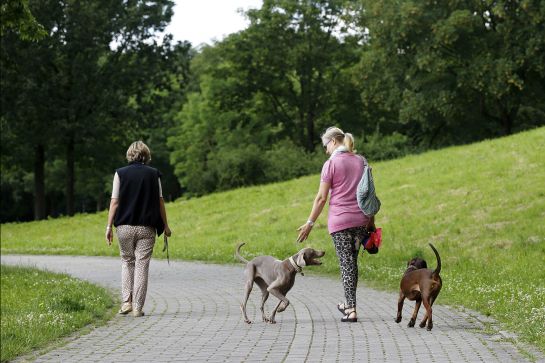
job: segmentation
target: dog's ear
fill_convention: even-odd
[[[299,252],[296,263],[297,263],[298,266],[302,267],[306,266],[306,262],[304,258],[304,252],[300,251],[302,252]]]

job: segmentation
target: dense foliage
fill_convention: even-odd
[[[136,137],[154,141],[160,151],[154,156],[168,168],[168,157],[162,147],[166,143],[165,129],[171,126],[165,116],[182,102],[184,85],[188,74],[190,44],[172,44],[170,35],[158,40],[155,33],[164,29],[172,14],[172,2],[167,0],[147,1],[121,1],[99,0],[87,1],[71,0],[66,2],[44,1],[31,1],[28,5],[36,19],[47,32],[47,36],[38,41],[28,41],[17,32],[3,29],[1,53],[2,76],[1,80],[2,174],[2,220],[35,218],[40,219],[61,213],[71,215],[76,211],[103,210],[114,168],[124,164],[123,155],[129,142]],[[180,193],[169,190],[167,185],[167,195]]]
[[[264,0],[261,8],[247,11],[249,27],[211,45],[191,51],[189,43],[173,44],[169,35],[157,38],[172,16],[171,0],[139,1],[72,0],[63,2],[21,0],[2,8],[2,114],[2,221],[97,210],[106,207],[113,169],[123,164],[124,150],[133,139],[144,139],[152,149],[153,165],[163,170],[165,194],[171,198],[206,194],[213,191],[292,178],[318,171],[325,157],[321,151],[319,135],[327,127],[334,124],[355,135],[358,149],[372,160],[387,159],[427,149],[491,138],[545,124],[545,3],[538,0],[459,1],[361,0]]]
[[[192,83],[188,101],[176,118],[177,124],[169,140],[176,175],[187,192],[199,195],[215,190],[276,180],[318,171],[323,160],[315,151],[320,142],[319,135],[327,126],[337,125],[355,135],[360,151],[373,160],[392,158],[418,151],[499,136],[545,124],[545,6],[541,1],[508,1],[365,1],[297,1],[265,0],[261,9],[247,12],[250,27],[201,52],[192,60]]]

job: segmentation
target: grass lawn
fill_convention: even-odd
[[[545,127],[508,137],[465,146],[455,147],[373,164],[374,178],[383,207],[377,217],[377,225],[383,228],[383,246],[378,255],[364,254],[360,261],[360,274],[365,283],[377,288],[396,291],[408,259],[416,255],[424,256],[431,267],[435,267],[435,258],[427,243],[433,242],[442,257],[443,289],[438,299],[438,304],[461,305],[476,310],[501,322],[503,329],[518,333],[520,338],[545,350],[545,135]],[[182,200],[166,204],[173,235],[170,241],[171,258],[227,263],[234,263],[233,252],[238,241],[246,241],[242,254],[249,258],[256,255],[269,254],[283,259],[303,247],[296,243],[296,228],[306,221],[319,185],[319,174],[286,182],[240,189],[189,200]],[[99,255],[118,255],[117,246],[108,247],[104,241],[105,212],[45,221],[1,225],[2,253]],[[338,275],[337,261],[330,237],[326,231],[326,210],[318,220],[306,245],[326,250],[325,263],[313,270]],[[154,257],[163,258],[162,243],[157,243]],[[396,301],[392,301],[392,318],[396,310]]]
[[[113,315],[113,298],[106,290],[85,282],[70,277],[66,275],[47,272],[31,268],[16,267],[1,265],[1,361],[5,362],[35,349],[43,348],[54,342],[60,337],[68,335],[89,324],[105,321]]]

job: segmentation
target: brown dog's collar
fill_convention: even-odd
[[[304,277],[304,275],[302,271],[302,267],[301,267],[298,265],[297,264],[293,258],[293,256],[292,255],[289,259],[289,261],[290,263],[297,273],[301,273]]]

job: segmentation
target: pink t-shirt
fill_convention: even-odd
[[[328,229],[330,234],[339,231],[349,228],[368,225],[369,217],[365,216],[358,205],[356,197],[356,191],[363,173],[363,164],[361,156],[346,152],[337,154],[333,158],[326,161],[323,166],[321,176],[321,181],[330,184],[330,199],[328,219]]]

